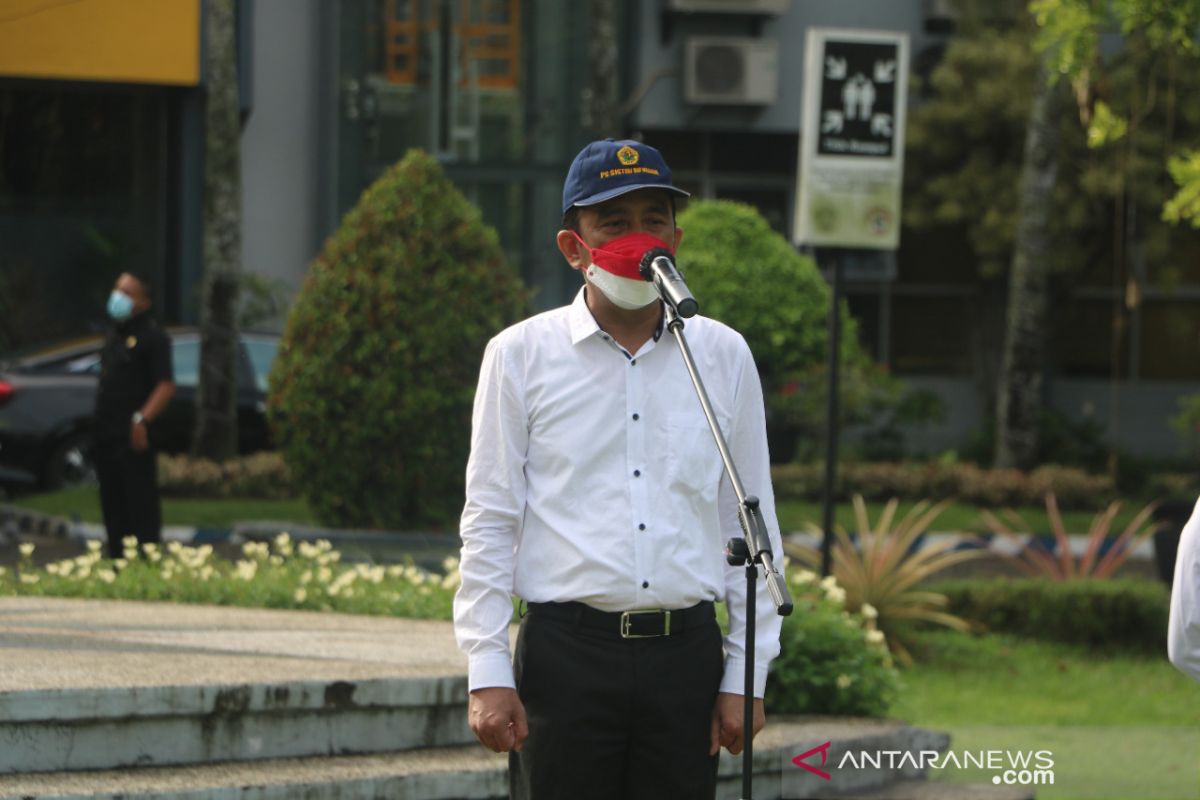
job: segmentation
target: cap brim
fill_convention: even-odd
[[[683,197],[690,197],[690,193],[672,186],[655,183],[649,184],[636,184],[617,187],[574,202],[573,206],[585,207],[595,205],[633,191],[644,189],[659,189]]]

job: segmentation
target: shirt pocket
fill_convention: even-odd
[[[664,429],[665,439],[664,445],[667,461],[668,488],[672,491],[683,491],[710,499],[716,498],[723,470],[719,452],[706,418],[702,413],[677,411],[668,415]],[[728,421],[718,415],[717,422],[723,433],[728,430]]]

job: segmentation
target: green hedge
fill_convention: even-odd
[[[1111,477],[1091,474],[1076,468],[1048,465],[1027,473],[1016,470],[983,469],[973,464],[955,464],[905,462],[901,463],[852,463],[839,465],[836,494],[839,500],[847,500],[857,493],[867,500],[885,500],[895,497],[908,500],[930,500],[953,499],[990,508],[1014,506],[1041,506],[1047,493],[1053,491],[1062,509],[1094,510],[1117,498],[1117,493]],[[782,499],[820,499],[823,486],[824,469],[822,464],[786,464],[773,467],[772,478],[776,497]]]
[[[366,190],[313,263],[290,312],[270,379],[270,423],[292,480],[323,525],[394,529],[445,523],[460,512],[470,435],[472,403],[484,346],[492,336],[524,315],[527,295],[515,269],[507,262],[495,230],[483,223],[479,210],[447,179],[435,158],[412,150]]]
[[[276,452],[261,452],[251,455],[230,459],[222,463],[183,455],[174,456],[163,454],[158,455],[158,475],[160,491],[164,497],[215,499],[235,498],[250,499],[291,499],[298,495],[282,456]]]
[[[1005,632],[1031,638],[1101,648],[1119,648],[1155,654],[1165,654],[1169,599],[1167,588],[1157,582],[1135,579],[1118,579],[1055,581],[1031,578],[1013,579],[998,578],[990,580],[955,580],[938,582],[928,587],[948,597],[948,611],[984,626],[990,631]]]

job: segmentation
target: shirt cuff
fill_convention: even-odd
[[[744,678],[746,665],[744,659],[728,657],[725,663],[725,668],[719,692],[744,695],[745,682]],[[756,664],[755,669],[753,693],[755,697],[760,699],[764,698],[769,667]]]
[[[497,653],[482,654],[470,657],[468,668],[468,690],[473,691],[484,688],[497,687],[516,688],[512,663],[507,653]]]

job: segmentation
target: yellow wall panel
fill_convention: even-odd
[[[194,85],[200,81],[200,0],[0,0],[0,76],[8,76],[117,82]]]

